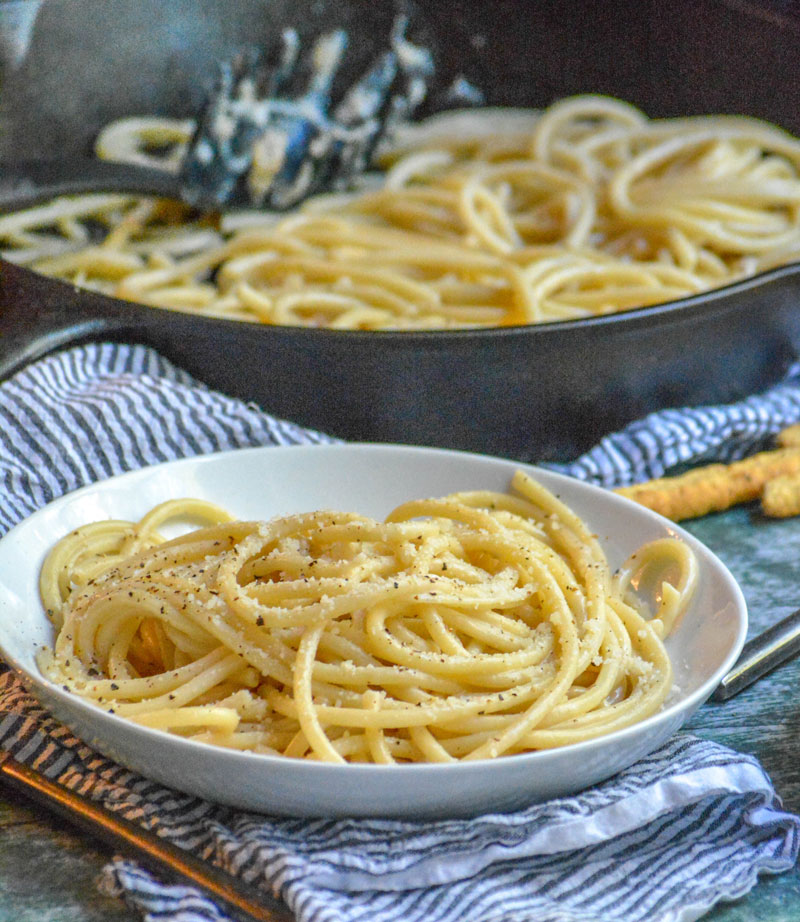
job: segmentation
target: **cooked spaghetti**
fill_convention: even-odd
[[[773,125],[748,117],[712,116],[652,120],[629,104],[599,95],[564,99],[543,111],[493,110],[443,114],[408,130],[382,158],[383,176],[352,195],[319,197],[287,216],[252,213],[200,219],[158,201],[116,196],[78,196],[0,218],[0,244],[5,256],[40,271],[104,293],[152,306],[270,324],[396,330],[517,325],[582,318],[683,298],[797,259],[800,252],[800,141]],[[130,120],[110,128],[98,141],[102,155],[148,163],[147,141],[175,142],[165,161],[174,167],[188,124]]]
[[[696,558],[684,543],[670,537],[647,544],[613,575],[596,536],[577,515],[526,473],[516,472],[510,493],[468,492],[402,504],[382,522],[351,513],[320,511],[255,522],[232,521],[225,511],[196,500],[169,501],[150,511],[140,522],[106,521],[83,526],[56,543],[41,572],[41,596],[57,633],[53,650],[41,654],[40,667],[52,681],[112,712],[139,723],[217,745],[332,762],[404,763],[473,760],[566,745],[621,729],[658,711],[672,686],[672,670],[663,640],[689,603],[697,578]],[[201,516],[205,526],[167,541],[158,534],[169,519]]]

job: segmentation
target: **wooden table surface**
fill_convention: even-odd
[[[119,900],[100,894],[96,882],[110,854],[102,847],[0,789],[0,922],[137,922],[141,917]],[[757,756],[770,774],[787,810],[800,814],[800,659],[784,666],[726,703],[705,705],[687,727],[695,733]],[[749,603],[751,634],[763,629],[800,606],[800,519],[769,522],[747,507],[688,523],[686,527],[717,552],[738,579]],[[774,877],[763,877],[750,893],[736,902],[720,904],[704,917],[709,922],[796,922],[800,917],[800,881],[795,870]]]

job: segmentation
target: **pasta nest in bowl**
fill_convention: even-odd
[[[162,502],[137,523],[114,520],[83,525],[59,541],[47,556],[40,578],[42,600],[58,634],[52,649],[41,652],[38,661],[46,677],[105,709],[144,725],[221,746],[334,762],[408,763],[476,760],[565,745],[615,731],[656,713],[670,692],[673,671],[663,641],[688,605],[697,582],[697,563],[686,543],[670,537],[651,541],[613,573],[597,538],[580,518],[535,479],[517,471],[510,492],[473,491],[403,503],[381,521],[352,513],[322,510],[261,521],[234,521],[224,510],[200,499]],[[207,520],[203,527],[165,541],[158,530],[171,518],[189,515]]]

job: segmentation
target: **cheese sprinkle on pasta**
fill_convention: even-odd
[[[623,728],[658,711],[671,688],[672,670],[663,640],[691,600],[698,575],[694,554],[678,539],[661,539],[643,547],[613,574],[597,538],[571,510],[527,474],[517,472],[510,493],[469,492],[401,504],[382,522],[351,513],[318,511],[257,522],[233,521],[226,511],[199,500],[173,500],[155,507],[140,522],[104,521],[80,527],[55,544],[41,571],[41,598],[57,632],[54,648],[41,654],[39,664],[47,677],[102,708],[138,723],[216,745],[330,762],[409,763],[483,759],[570,744]],[[159,536],[164,523],[193,516],[206,524],[170,541]],[[653,611],[631,589],[654,583]]]

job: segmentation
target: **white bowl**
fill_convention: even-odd
[[[29,680],[30,687],[48,709],[91,746],[125,766],[166,785],[220,803],[277,815],[433,817],[462,816],[511,809],[580,790],[607,778],[651,752],[676,731],[710,695],[741,652],[748,618],[742,593],[726,567],[700,542],[667,520],[608,491],[543,470],[500,459],[451,451],[386,445],[352,444],[345,445],[246,449],[161,464],[85,487],[55,501],[22,522],[0,541],[0,655]],[[105,518],[138,519],[148,508],[168,498],[195,496],[218,502],[240,518],[264,518],[322,507],[353,511],[379,518],[403,501],[471,489],[507,490],[512,473],[521,466],[558,494],[598,533],[613,567],[649,539],[677,534],[693,548],[699,561],[700,584],[691,606],[666,643],[675,668],[675,689],[660,712],[637,724],[600,738],[567,747],[462,764],[374,765],[335,765],[230,750],[195,742],[130,723],[78,698],[42,677],[35,662],[37,648],[53,643],[53,631],[39,600],[37,575],[46,552],[57,539],[78,525]]]

